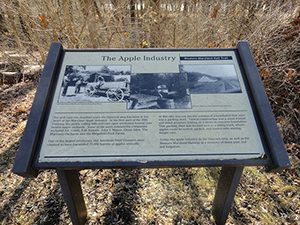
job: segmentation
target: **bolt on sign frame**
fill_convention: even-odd
[[[52,43],[48,55],[12,172],[25,177],[36,177],[41,169],[56,169],[73,224],[83,224],[87,214],[77,171],[83,169],[112,168],[196,167],[216,166],[222,169],[213,205],[213,214],[217,224],[225,224],[244,166],[265,166],[268,171],[277,171],[291,166],[290,162],[249,47],[248,42],[239,42],[236,48],[222,49],[102,49],[85,50],[63,49],[61,43]]]

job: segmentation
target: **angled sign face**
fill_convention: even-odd
[[[235,52],[231,51],[153,51],[149,52],[141,51],[126,52],[122,51],[108,52],[71,52],[65,51],[55,90],[38,161],[43,163],[47,162],[134,161],[143,162],[152,161],[248,159],[263,158],[265,153]]]
[[[165,166],[245,165],[272,165],[279,158],[272,146],[276,146],[268,136],[270,122],[264,119],[270,115],[274,119],[270,108],[260,107],[268,100],[260,98],[262,86],[254,85],[257,74],[250,73],[245,67],[252,68],[249,58],[253,60],[247,43],[240,43],[238,49],[204,49],[143,50],[60,50],[55,59],[51,54],[51,48],[45,68],[54,68],[49,76],[44,70],[41,82],[51,76],[43,85],[48,92],[42,101],[42,106],[34,108],[45,108],[35,129],[36,138],[32,142],[28,166],[32,165],[37,168],[48,167],[82,167]],[[245,45],[248,52],[244,54],[241,50]],[[28,145],[21,143],[20,152]],[[45,91],[41,87],[36,96]],[[280,152],[284,152],[282,145]]]

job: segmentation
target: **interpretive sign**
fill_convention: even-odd
[[[84,224],[86,210],[77,171],[84,168],[160,167],[193,166],[223,166],[213,205],[213,212],[217,225],[225,223],[244,166],[257,165],[264,165],[270,170],[280,170],[291,165],[247,42],[239,42],[237,48],[227,49],[162,49],[104,50],[73,50],[63,49],[60,43],[53,43],[50,49],[33,105],[14,165],[13,172],[23,176],[35,177],[39,169],[48,168],[56,169],[70,213],[73,224]]]
[[[226,164],[245,165],[271,165],[274,151],[270,147],[260,110],[257,106],[256,91],[260,85],[251,87],[252,79],[243,66],[247,63],[239,49],[198,50],[194,49],[177,50],[66,50],[61,49],[56,57],[49,94],[45,105],[46,109],[36,142],[33,163],[34,167],[55,167],[56,163],[66,163],[71,166],[141,166],[190,165]],[[282,151],[286,154],[284,147]]]
[[[234,51],[149,51],[135,51],[129,52],[123,51],[105,52],[65,52],[56,86],[54,90],[54,95],[40,153],[38,157],[38,162],[96,162],[108,161],[112,162],[129,161],[145,162],[150,161],[229,159],[243,159],[264,158],[265,152],[236,55]]]

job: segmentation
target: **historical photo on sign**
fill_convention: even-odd
[[[188,88],[187,77],[187,73],[153,73],[149,74],[131,74],[131,93],[130,100],[127,106],[128,109],[184,109],[191,108],[191,102]]]
[[[72,103],[95,102],[124,102],[128,100],[130,96],[130,66],[97,66],[75,65],[67,65],[65,71],[63,79],[61,91],[59,99],[59,103]]]
[[[182,73],[186,73],[188,77],[188,86],[191,94],[203,94],[226,93],[240,93],[242,92],[234,66],[235,65],[229,64],[223,65],[179,65],[180,71]]]

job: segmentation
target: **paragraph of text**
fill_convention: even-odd
[[[91,136],[108,135],[115,135],[113,136],[124,135],[130,132],[137,132],[148,131],[148,127],[153,123],[148,120],[148,115],[138,116],[132,115],[128,116],[127,115],[123,116],[55,116],[50,130],[50,136],[86,136],[93,135]]]
[[[244,127],[247,122],[245,114],[214,114],[210,115],[165,115],[159,116],[159,134],[163,135],[170,134],[177,134],[178,131],[215,131],[220,130],[224,131],[233,130],[240,130]]]

